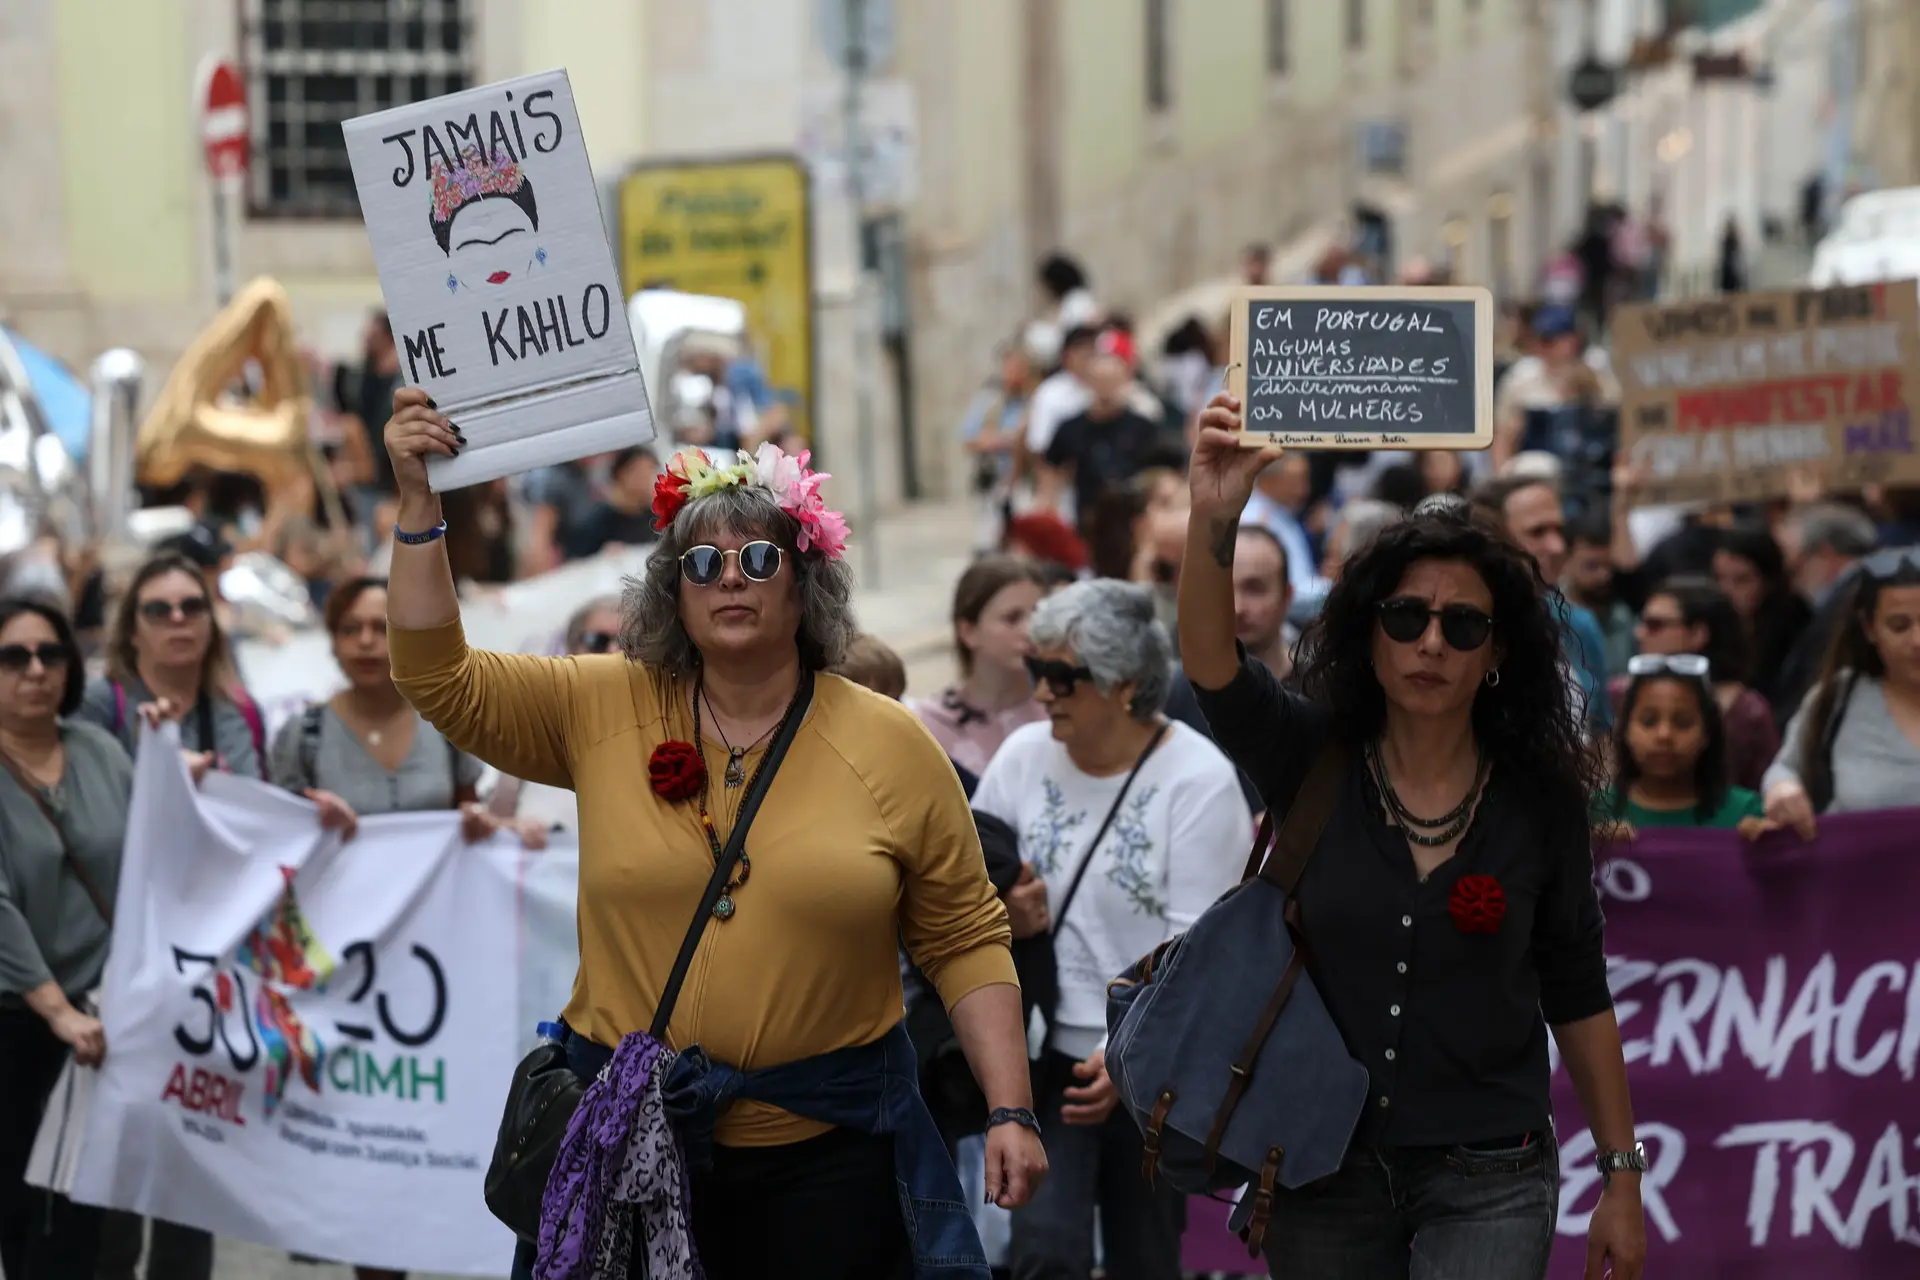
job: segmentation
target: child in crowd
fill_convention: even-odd
[[[1729,783],[1727,731],[1711,684],[1709,659],[1697,654],[1640,654],[1628,664],[1629,681],[1615,732],[1617,758],[1613,785],[1595,796],[1596,833],[1605,840],[1630,841],[1638,830],[1659,827],[1735,828],[1750,839],[1769,829],[1757,793]]]

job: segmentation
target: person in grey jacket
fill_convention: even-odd
[[[214,596],[201,568],[183,554],[168,552],[153,556],[141,565],[114,608],[106,642],[107,675],[88,682],[79,716],[114,733],[129,756],[136,754],[141,704],[161,705],[164,718],[179,720],[182,746],[187,752],[211,755],[213,766],[241,776],[262,778],[262,728],[258,710],[242,688],[231,659],[228,639],[217,617]]]
[[[98,1065],[107,1050],[101,1023],[86,1006],[86,997],[100,982],[110,942],[111,918],[132,787],[132,762],[110,734],[74,718],[84,687],[81,659],[69,621],[51,605],[17,597],[0,600],[0,1273],[32,1280],[92,1280],[102,1211],[28,1186],[24,1174],[41,1118],[69,1056],[82,1065]]]

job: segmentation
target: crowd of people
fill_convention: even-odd
[[[1811,839],[1825,815],[1910,805],[1920,774],[1920,493],[1830,491],[1807,473],[1777,502],[1653,507],[1609,442],[1618,385],[1572,309],[1556,303],[1509,312],[1489,452],[1282,453],[1238,448],[1219,332],[1194,319],[1149,360],[1072,261],[1042,265],[1048,309],[1012,339],[961,431],[978,468],[981,548],[952,594],[955,681],[908,699],[900,658],[856,628],[839,524],[790,440],[740,437],[755,459],[716,464],[637,449],[442,498],[427,485],[424,459],[458,448],[457,429],[398,378],[376,324],[364,384],[341,411],[367,439],[335,451],[341,488],[398,535],[377,549],[352,530],[280,530],[285,559],[307,561],[344,689],[268,735],[226,635],[217,576],[233,527],[218,513],[143,564],[115,600],[0,602],[0,1267],[11,1280],[134,1275],[147,1227],[27,1189],[20,1175],[59,1066],[110,1052],[90,994],[105,966],[138,737],[172,720],[190,771],[255,775],[311,799],[317,823],[348,832],[369,813],[458,810],[467,839],[577,831],[581,850],[580,978],[562,1024],[569,1065],[583,1081],[630,1061],[638,1103],[672,1071],[643,1041],[703,1046],[716,1098],[679,1234],[718,1278],[773,1275],[782,1257],[809,1257],[822,1275],[880,1278],[941,1255],[1029,1280],[1176,1280],[1187,1202],[1140,1177],[1144,1139],[1107,1072],[1107,984],[1239,883],[1259,820],[1286,812],[1327,743],[1353,755],[1325,838],[1385,857],[1317,860],[1301,887],[1321,993],[1370,1077],[1368,1108],[1346,1162],[1327,1184],[1274,1198],[1273,1273],[1405,1276],[1410,1248],[1477,1276],[1542,1274],[1560,1185],[1547,1099],[1546,1037],[1558,1041],[1602,1151],[1621,1157],[1591,1232],[1627,1278],[1644,1254],[1625,1067],[1607,993],[1590,848],[1658,826],[1717,827]],[[457,587],[595,554],[611,544],[651,547],[625,598],[584,601],[554,658],[470,651],[460,630]],[[1498,876],[1527,927],[1470,958],[1449,897],[1468,874]],[[156,1222],[144,1244],[148,1280],[207,1280],[214,1248],[204,1233]],[[675,1009],[675,950],[710,869],[721,895],[694,927],[730,940]],[[911,1103],[896,1088],[904,1036],[921,1066]],[[975,1207],[898,1219],[900,1185],[922,1203]],[[1486,1173],[1471,1196],[1447,1174],[1464,1163]],[[754,809],[761,770],[786,782]],[[511,516],[530,540],[503,556]],[[1412,1208],[1387,1183],[1427,1187]]]

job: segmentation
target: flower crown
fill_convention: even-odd
[[[520,166],[505,149],[496,148],[489,157],[483,156],[478,148],[470,146],[462,149],[462,162],[454,167],[436,159],[429,167],[433,193],[432,222],[447,223],[464,205],[483,196],[493,195],[510,196],[520,189],[525,179]]]
[[[651,505],[656,530],[664,530],[687,502],[732,487],[758,487],[770,493],[778,506],[798,522],[797,548],[802,554],[813,550],[829,561],[841,558],[849,532],[843,514],[826,507],[818,489],[831,475],[808,469],[810,450],[788,455],[772,442],[762,444],[754,455],[738,450],[733,462],[718,465],[701,449],[688,449],[674,455],[657,479]]]

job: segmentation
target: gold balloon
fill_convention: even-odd
[[[308,427],[314,401],[294,342],[294,323],[286,292],[275,280],[261,276],[245,285],[182,355],[138,433],[137,466],[140,483],[163,488],[179,483],[198,467],[255,476],[265,491],[267,514],[311,500],[314,473]],[[249,359],[257,366],[261,386],[257,396],[243,404],[221,403],[228,388],[239,382]]]

